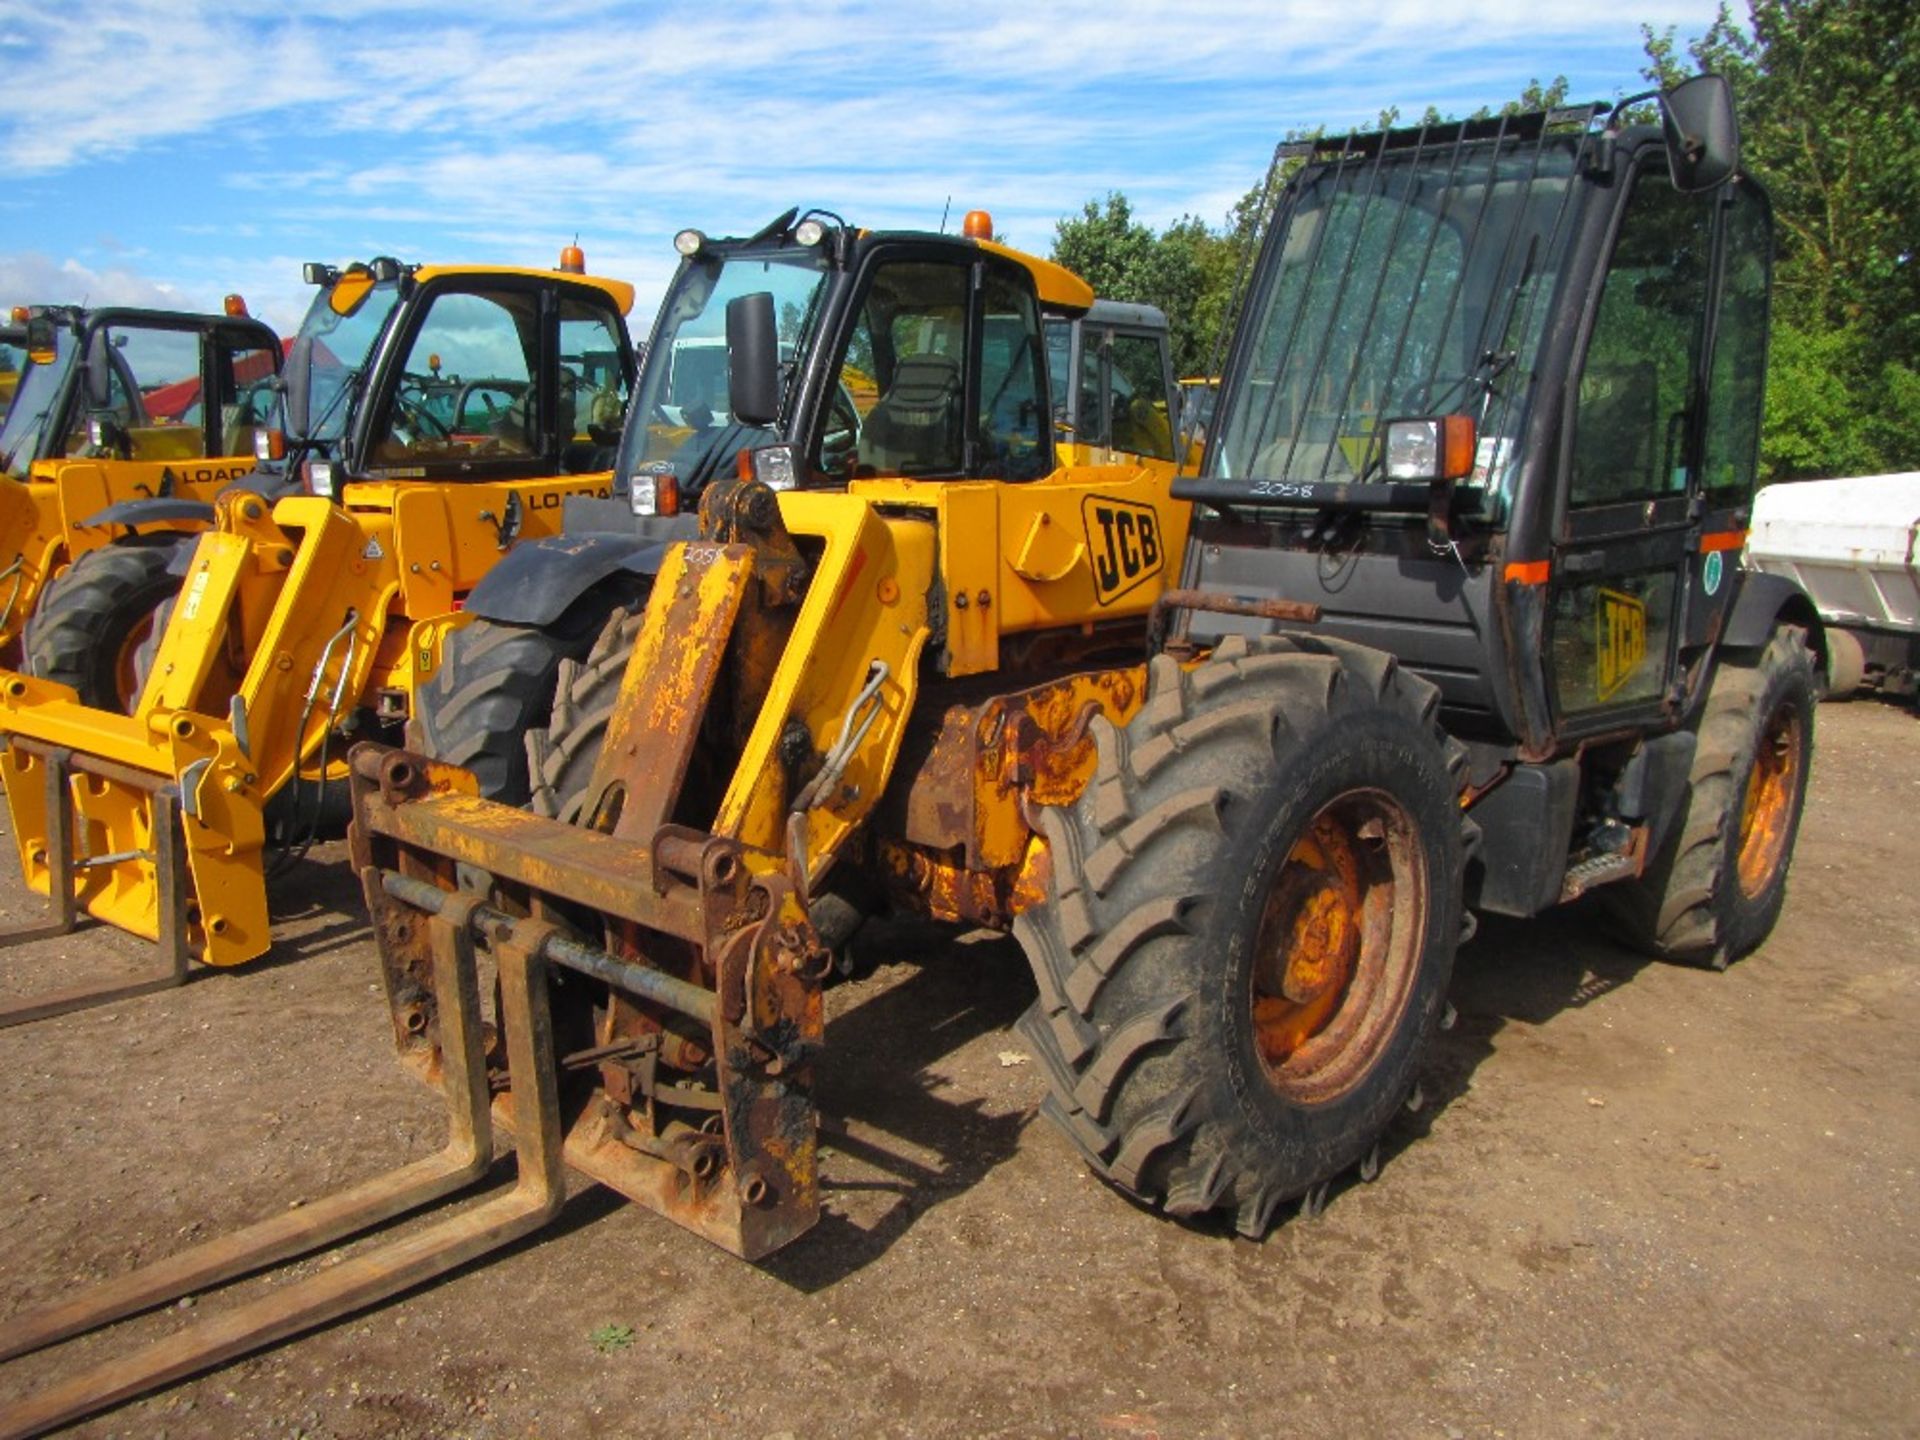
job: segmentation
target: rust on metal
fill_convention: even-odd
[[[1322,1103],[1341,1095],[1376,1063],[1380,1048],[1394,1033],[1410,997],[1424,939],[1428,901],[1414,824],[1398,801],[1383,791],[1362,788],[1335,797],[1317,810],[1286,855],[1268,892],[1255,940],[1249,1002],[1254,1044],[1268,1083],[1299,1103]]]
[[[1189,610],[1243,616],[1296,624],[1317,624],[1322,617],[1322,608],[1318,604],[1278,598],[1250,598],[1214,591],[1178,588],[1164,591],[1155,601],[1149,616],[1148,631],[1148,652],[1156,652],[1167,633],[1173,610]]]
[[[1790,701],[1783,701],[1766,720],[1757,741],[1753,761],[1741,807],[1736,846],[1736,872],[1742,892],[1751,899],[1760,896],[1772,882],[1785,860],[1799,792],[1804,745],[1801,713]]]
[[[1097,752],[1090,728],[1096,716],[1124,725],[1145,698],[1145,669],[1135,665],[1080,673],[974,704],[949,706],[905,775],[900,800],[884,814],[893,831],[878,846],[884,875],[897,895],[933,916],[1004,928],[1040,887],[1019,884],[1034,845],[1033,806],[1072,804],[1093,776]]]
[[[739,738],[739,712],[756,710],[805,587],[797,579],[803,560],[782,527],[772,492],[749,483],[702,502],[704,539],[669,551],[650,601],[582,810],[585,826],[567,827],[465,794],[417,756],[367,746],[354,753],[354,850],[380,942],[396,1041],[410,1066],[429,1079],[440,1072],[437,982],[423,964],[421,926],[457,887],[485,894],[469,920],[486,945],[520,930],[515,915],[595,915],[596,936],[543,930],[534,958],[591,979],[556,990],[555,1038],[571,1076],[561,1116],[566,1162],[748,1259],[770,1253],[814,1224],[819,1212],[812,1068],[824,1029],[820,989],[828,961],[779,857],[679,820],[710,817],[714,777],[694,766]],[[494,1081],[496,1121],[513,1128],[521,1106],[519,1062],[510,1055]]]

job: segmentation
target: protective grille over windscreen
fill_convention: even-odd
[[[1476,466],[1470,483],[1485,488],[1484,509],[1496,509],[1513,468],[1541,334],[1570,246],[1575,178],[1599,107],[1363,135],[1319,143],[1286,192],[1242,341],[1240,372],[1203,489],[1274,503],[1323,503],[1326,486],[1382,482],[1385,424],[1392,418],[1465,413],[1477,424]]]

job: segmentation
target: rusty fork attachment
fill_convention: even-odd
[[[410,1289],[540,1228],[558,1213],[564,1198],[564,1173],[544,948],[551,928],[533,921],[493,930],[490,949],[498,969],[505,1046],[516,1084],[515,1145],[520,1173],[512,1189],[402,1238],[374,1247],[132,1353],[104,1362],[0,1409],[0,1440],[37,1435],[308,1331]],[[350,1239],[361,1232],[458,1192],[480,1179],[492,1165],[493,1135],[475,939],[479,897],[447,894],[424,926],[440,1003],[432,1028],[451,1132],[444,1150],[299,1209],[279,1215],[0,1325],[0,1361],[18,1357],[189,1294]]]
[[[137,975],[53,991],[0,1005],[0,1029],[178,986],[188,978],[190,957],[188,917],[185,899],[186,863],[180,825],[181,793],[179,785],[104,759],[15,736],[12,749],[41,768],[46,842],[44,854],[32,857],[47,870],[49,910],[46,920],[0,931],[0,949],[72,933],[78,924],[81,890],[101,876],[111,877],[113,866],[130,858],[147,859],[154,867],[159,900],[158,927],[162,964]],[[89,855],[77,853],[73,784],[86,784],[91,775],[148,795],[150,849],[126,854]]]

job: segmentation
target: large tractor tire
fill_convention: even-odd
[[[561,665],[548,727],[528,730],[525,737],[525,750],[532,778],[531,808],[536,813],[578,824],[580,803],[591,778],[626,667],[644,621],[644,604],[614,611],[583,660],[570,660]]]
[[[549,722],[561,676],[586,653],[593,640],[600,612],[570,612],[558,623],[546,629],[477,618],[448,635],[438,672],[414,695],[408,743],[423,753],[473,771],[483,796],[508,804],[525,806],[534,792],[527,757],[527,736]]]
[[[1649,954],[1721,969],[1759,946],[1773,929],[1784,903],[1787,875],[1803,807],[1812,754],[1817,665],[1800,629],[1782,628],[1759,653],[1722,655],[1698,722],[1698,743],[1682,813],[1642,877],[1600,891],[1626,939]]]
[[[1335,1176],[1374,1163],[1378,1138],[1414,1089],[1422,1053],[1441,1016],[1461,926],[1461,874],[1472,827],[1458,808],[1466,755],[1437,729],[1438,691],[1377,650],[1305,636],[1229,639],[1190,673],[1163,656],[1151,663],[1147,703],[1123,730],[1096,718],[1097,773],[1077,804],[1041,815],[1052,861],[1046,901],[1016,922],[1041,993],[1020,1023],[1051,1084],[1043,1108],[1110,1183],[1177,1216],[1229,1210],[1242,1234],[1263,1236],[1282,1202],[1299,1196],[1316,1206]]]
[[[49,584],[24,629],[25,668],[29,674],[73,686],[83,704],[125,714],[137,703],[164,618],[183,580],[168,567],[178,547],[195,543],[193,537],[179,537],[166,543],[116,543],[82,554]]]

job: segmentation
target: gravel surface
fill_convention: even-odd
[[[83,1436],[482,1437],[723,1434],[753,1440],[851,1435],[1075,1436],[1879,1435],[1920,1432],[1915,1300],[1920,1296],[1920,982],[1914,962],[1920,728],[1907,712],[1867,702],[1822,708],[1814,786],[1783,921],[1766,947],[1725,974],[1648,963],[1615,947],[1580,906],[1531,925],[1488,921],[1460,958],[1453,994],[1460,1021],[1430,1054],[1426,1109],[1397,1126],[1378,1182],[1338,1187],[1323,1217],[1283,1224],[1262,1244],[1152,1216],[1095,1181],[1036,1112],[1043,1081],[1010,1028],[1032,991],[1012,942],[895,926],[877,936],[878,973],[833,992],[823,1092],[827,1216],[812,1234],[761,1265],[742,1264],[603,1190],[579,1184],[556,1227],[414,1295],[89,1422]],[[270,962],[90,1012],[0,1033],[0,1317],[437,1149],[442,1137],[434,1098],[395,1066],[367,928],[337,844],[275,886],[281,940]],[[0,1368],[0,1402],[263,1290],[269,1277]],[[0,996],[140,965],[140,943],[101,929],[0,954]],[[0,920],[31,912],[9,858],[0,877]]]

